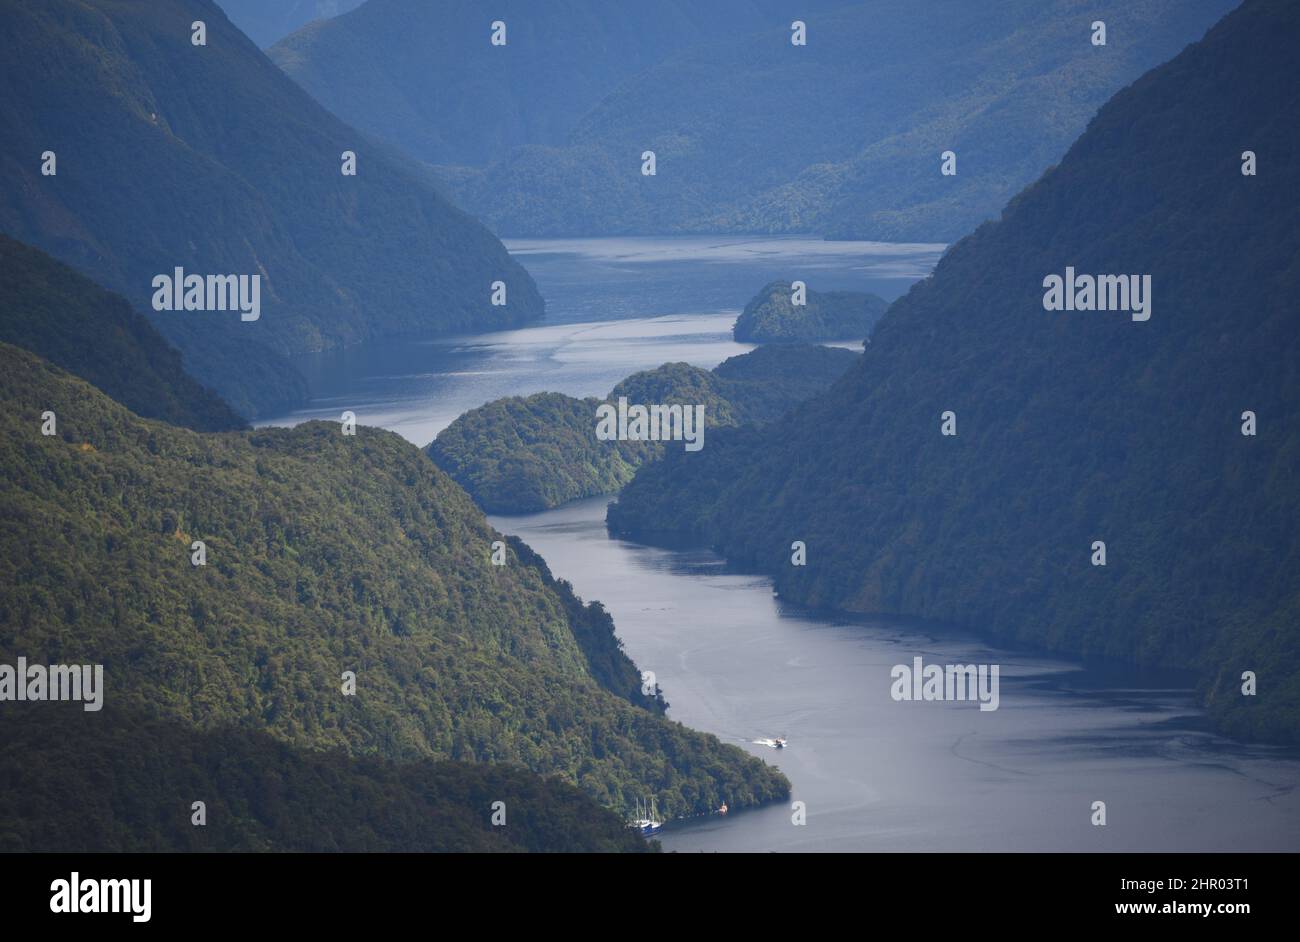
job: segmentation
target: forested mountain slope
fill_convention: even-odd
[[[1249,0],[1194,46],[1112,98],[1061,162],[1008,205],[1001,218],[958,243],[878,324],[862,361],[834,387],[760,432],[714,436],[699,462],[668,452],[662,462],[643,467],[609,515],[615,530],[647,536],[662,529],[711,542],[732,558],[771,573],[782,595],[811,605],[942,618],[1052,649],[1195,669],[1218,727],[1234,734],[1297,742],[1300,729],[1300,333],[1295,299],[1300,292],[1300,87],[1294,80],[1294,50],[1300,46],[1300,7],[1282,0]],[[1066,276],[1068,266],[1077,273],[1150,275],[1149,320],[1135,320],[1131,311],[1046,310],[1049,275]],[[793,540],[807,541],[808,566],[789,565]],[[1245,671],[1257,672],[1258,695],[1241,694]],[[1096,540],[1106,543],[1106,565],[1092,565]],[[942,415],[953,412],[957,435],[942,435]],[[1257,159],[1257,175],[1242,175],[1247,150]]]
[[[61,259],[132,302],[184,353],[188,371],[249,417],[274,411],[303,397],[304,385],[284,357],[382,336],[501,328],[539,316],[543,303],[530,277],[488,231],[437,194],[423,169],[339,121],[294,84],[208,0],[47,0],[41,3],[0,0],[0,27],[7,40],[0,66],[0,176],[0,230]],[[253,321],[232,310],[154,311],[155,279],[180,267],[185,275],[260,277],[260,313]],[[507,284],[507,305],[490,303],[494,281]],[[343,152],[356,154],[356,176],[343,175]],[[206,25],[206,45],[193,45],[195,21]]]
[[[405,762],[299,748],[262,733],[229,728],[204,730],[107,705],[101,714],[85,714],[79,704],[6,703],[0,738],[0,852],[86,853],[133,852],[636,852],[653,849],[616,814],[570,785],[514,766],[423,759]],[[493,824],[494,804],[504,803],[505,824]]]
[[[106,702],[118,709],[204,730],[262,731],[291,746],[406,761],[430,758],[513,763],[575,784],[598,802],[621,812],[651,794],[668,814],[696,813],[783,797],[789,787],[783,776],[737,749],[663,718],[661,702],[641,695],[636,668],[623,653],[602,608],[582,605],[530,552],[516,546],[501,567],[489,561],[496,535],[466,494],[418,450],[394,434],[362,427],[345,436],[339,424],[314,422],[296,428],[202,434],[138,418],[93,388],[16,347],[0,345],[3,573],[0,577],[0,662],[103,664]],[[55,413],[57,435],[42,435],[42,412]],[[194,565],[195,540],[204,543],[204,565]]]
[[[1011,0],[978,4],[962,0],[884,0],[823,8],[787,3],[750,30],[744,23],[693,32],[696,41],[612,87],[573,124],[564,141],[535,141],[490,159],[459,160],[481,169],[448,168],[442,175],[458,203],[505,236],[539,236],[692,232],[817,233],[835,237],[948,243],[964,236],[1061,157],[1105,100],[1152,67],[1170,59],[1236,5],[1232,0]],[[337,85],[368,71],[342,55],[321,55],[317,68],[335,68]],[[356,78],[357,109],[387,114],[365,78]],[[793,20],[805,22],[807,46],[791,45]],[[607,6],[609,20],[626,19],[631,3]],[[656,154],[656,174],[642,176],[642,153]],[[955,153],[955,175],[941,174],[942,154]],[[1093,22],[1106,25],[1105,45],[1093,45]],[[369,46],[372,61],[399,41]],[[447,164],[433,149],[413,149],[426,159]],[[344,17],[329,26],[337,34],[350,28]]]

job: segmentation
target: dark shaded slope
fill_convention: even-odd
[[[615,813],[602,807],[571,785],[543,778],[518,767],[419,760],[403,762],[294,748],[263,733],[224,729],[197,731],[180,723],[108,708],[100,714],[85,714],[77,704],[5,704],[0,736],[0,852],[86,853],[135,852],[641,852],[653,849]],[[504,802],[505,824],[492,824],[496,802]],[[194,802],[203,802],[204,825],[194,824]]]
[[[1001,219],[957,244],[880,322],[861,364],[832,389],[762,433],[715,437],[701,463],[674,456],[641,470],[610,514],[611,525],[624,534],[668,530],[710,541],[731,557],[772,573],[782,594],[810,605],[942,617],[1057,650],[1198,669],[1215,722],[1229,733],[1295,742],[1300,728],[1300,354],[1295,299],[1300,290],[1299,97],[1292,58],[1300,38],[1300,7],[1277,0],[1251,0],[1172,62],[1149,73],[1106,105],[1060,165],[1010,203]],[[1138,324],[1126,312],[1045,312],[1043,279],[1070,266],[1087,273],[1149,273],[1154,287],[1151,319]],[[810,562],[804,570],[788,566],[789,545],[807,540]],[[1241,674],[1258,672],[1259,695],[1241,696]],[[959,435],[940,436],[940,415],[955,411]],[[1258,154],[1259,176],[1242,176],[1241,154]],[[1089,564],[1095,540],[1107,543],[1108,565]],[[1258,414],[1258,436],[1242,436],[1242,413]]]
[[[106,290],[42,252],[0,235],[0,341],[20,346],[85,379],[139,415],[203,431],[219,431],[246,427],[246,423],[213,393],[204,388],[184,371],[180,356],[125,299]]]
[[[0,195],[0,230],[48,252],[123,295],[148,315],[185,356],[188,370],[246,415],[267,414],[301,397],[304,387],[283,357],[382,336],[507,327],[541,314],[542,302],[531,279],[488,231],[445,201],[427,184],[425,174],[330,115],[281,72],[207,0],[160,0],[146,4],[112,0],[52,0],[39,4],[2,0],[0,14],[7,52],[0,66],[0,172],[7,182]],[[179,266],[192,275],[261,275],[261,317],[248,323],[230,311],[152,312],[152,279]],[[492,281],[508,284],[508,305],[490,304]],[[207,46],[191,45],[191,22],[206,22]],[[341,175],[341,153],[357,153],[357,176]],[[42,175],[42,153],[57,155],[57,175]]]

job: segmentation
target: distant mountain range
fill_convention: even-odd
[[[498,0],[490,5],[474,0],[371,0],[343,18],[311,24],[268,50],[274,61],[320,102],[354,126],[397,144],[411,154],[432,164],[478,166],[503,158],[515,147],[563,145],[584,115],[614,89],[678,51],[714,38],[747,34],[782,19],[783,0],[658,0],[648,3],[601,0]],[[804,0],[804,11],[829,9],[841,0]],[[491,44],[493,22],[505,23],[505,46]]]
[[[0,65],[0,170],[7,182],[0,200],[0,231],[52,254],[132,301],[182,351],[187,369],[246,416],[272,413],[302,398],[306,386],[285,357],[383,336],[507,327],[539,316],[544,306],[532,280],[488,231],[437,194],[424,168],[339,121],[288,79],[208,0],[163,0],[139,5],[97,0],[0,1],[0,24],[6,36],[6,54]],[[153,311],[154,278],[179,269],[188,274],[260,276],[260,318],[247,322],[229,311]],[[206,25],[206,45],[192,45],[192,22]],[[356,176],[342,174],[345,150],[356,155]],[[493,282],[506,285],[505,304],[492,304]]]
[[[1235,4],[1231,0],[1013,0],[985,5],[964,0],[798,3],[610,3],[606,0],[498,3],[372,0],[346,16],[307,27],[271,48],[271,57],[333,112],[438,167],[445,186],[459,204],[503,235],[536,236],[694,232],[819,233],[833,237],[950,242],[970,231],[1059,158],[1106,99],[1147,69],[1174,56]],[[491,20],[507,23],[507,46],[489,44]],[[941,153],[956,153],[956,176],[941,175]],[[656,176],[641,176],[641,154],[656,154]],[[806,46],[792,45],[794,20],[806,24]],[[1105,46],[1093,44],[1095,20],[1106,24]]]
[[[1300,307],[1300,188],[1300,93],[1292,75],[1300,37],[1300,6],[1283,0],[1248,0],[1189,49],[1113,96],[1056,168],[1012,200],[1001,217],[950,248],[933,273],[888,309],[862,359],[837,385],[761,431],[720,431],[698,456],[668,451],[661,461],[643,466],[608,515],[614,530],[648,539],[662,533],[711,543],[737,562],[772,574],[782,597],[811,606],[934,617],[1055,650],[1195,670],[1216,728],[1240,736],[1300,743]],[[1085,276],[1123,275],[1104,290],[1112,311],[1086,310]],[[1070,310],[1053,309],[1053,290],[1080,277]],[[790,565],[794,540],[807,544],[807,566]],[[1249,671],[1256,677],[1257,693],[1243,692]]]

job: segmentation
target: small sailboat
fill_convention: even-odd
[[[651,796],[644,808],[638,800],[636,813],[637,817],[628,826],[637,829],[644,836],[652,835],[658,832],[664,824],[659,818],[655,798]]]
[[[718,809],[717,813],[723,816],[727,815],[728,811],[728,806],[725,801],[724,801]]]

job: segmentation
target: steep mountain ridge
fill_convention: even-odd
[[[652,537],[657,530],[710,542],[738,562],[772,573],[780,594],[808,605],[934,617],[1054,650],[1197,670],[1216,727],[1236,735],[1296,742],[1300,709],[1300,353],[1294,299],[1300,291],[1299,88],[1289,77],[1300,36],[1300,8],[1277,0],[1250,0],[1173,61],[1148,73],[1107,103],[1058,166],[1010,202],[1002,216],[952,247],[929,277],[896,302],[877,326],[862,361],[832,388],[765,430],[716,435],[699,462],[673,455],[641,469],[608,516],[616,531]],[[1148,321],[1131,311],[1047,310],[1049,279],[1072,271],[1149,276]],[[790,566],[789,546],[796,539],[808,542],[808,566]],[[1247,670],[1260,678],[1257,695],[1242,694]],[[1258,175],[1243,175],[1247,151],[1257,160]],[[1106,544],[1106,565],[1094,565],[1097,540]],[[957,434],[942,434],[949,411]]]
[[[339,121],[294,84],[208,0],[162,0],[145,4],[114,0],[52,0],[39,4],[2,0],[0,13],[9,51],[0,65],[0,171],[10,182],[0,197],[0,230],[48,252],[132,301],[183,352],[190,372],[249,417],[276,411],[303,397],[305,385],[285,357],[378,337],[457,330],[486,330],[520,324],[540,314],[544,306],[532,280],[487,230],[447,202],[429,183],[425,170]],[[179,267],[187,274],[260,276],[260,317],[247,322],[231,311],[154,311],[155,278]],[[490,303],[496,280],[509,288],[505,306]],[[342,174],[344,151],[356,154],[356,176]],[[206,26],[206,45],[193,45],[192,22]],[[47,152],[54,154],[54,175],[45,174]]]

